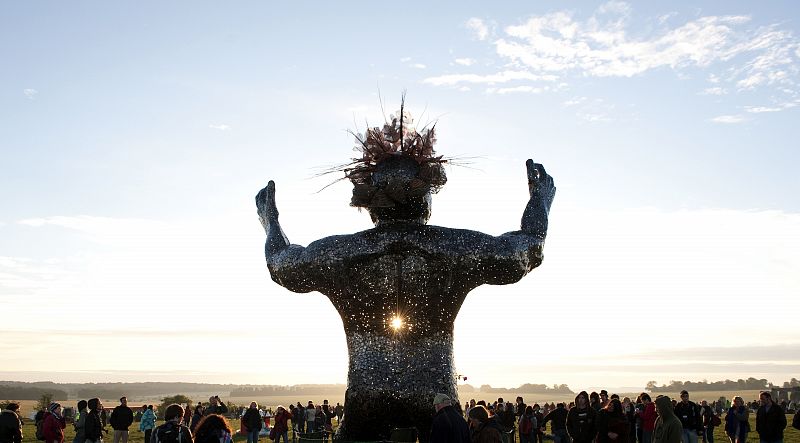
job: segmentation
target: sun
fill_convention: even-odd
[[[393,317],[390,323],[391,327],[395,330],[397,330],[401,329],[403,325],[403,320],[398,316],[394,316],[396,317]]]

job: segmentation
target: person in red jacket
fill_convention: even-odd
[[[62,415],[62,406],[58,403],[52,403],[48,406],[43,425],[43,432],[46,443],[63,443],[64,439],[64,430],[66,426],[65,418]]]
[[[271,439],[274,435],[273,441],[277,443],[280,441],[281,437],[283,437],[284,443],[288,443],[288,422],[292,417],[291,413],[287,409],[280,405],[277,408],[276,414],[274,418],[275,423],[271,431]]]
[[[642,393],[640,397],[644,406],[643,411],[637,411],[642,424],[642,443],[651,443],[653,431],[655,426],[655,421],[658,415],[655,406],[650,396],[646,393]]]

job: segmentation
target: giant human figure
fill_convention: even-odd
[[[256,197],[258,213],[266,232],[265,254],[269,271],[273,280],[290,291],[302,293],[317,291],[327,296],[341,317],[346,336],[349,358],[348,380],[343,421],[337,432],[337,441],[364,441],[388,439],[392,428],[416,427],[421,443],[428,440],[434,410],[432,402],[435,393],[445,393],[457,402],[456,377],[453,361],[453,335],[454,321],[468,293],[482,284],[501,285],[515,283],[541,263],[549,212],[555,193],[554,183],[541,164],[526,161],[529,199],[522,216],[520,229],[498,236],[491,236],[480,232],[426,225],[431,213],[431,180],[429,168],[441,168],[431,151],[413,153],[405,146],[362,165],[360,177],[351,170],[349,176],[355,185],[354,196],[366,186],[374,204],[354,205],[366,207],[375,225],[372,229],[352,234],[326,237],[304,247],[290,243],[280,225],[275,199],[275,185],[272,180]],[[375,191],[390,193],[395,200],[376,204]],[[433,145],[432,136],[420,143],[419,134],[413,134],[420,145]],[[365,147],[374,142],[376,129],[363,142]],[[378,136],[379,142],[389,146],[385,138]]]

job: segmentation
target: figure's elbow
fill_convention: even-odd
[[[307,293],[315,290],[309,279],[305,278],[302,272],[296,270],[288,269],[268,263],[268,267],[272,280],[279,285],[292,292],[299,293]]]

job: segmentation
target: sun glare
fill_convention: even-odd
[[[403,322],[402,320],[399,316],[395,316],[391,321],[390,324],[393,329],[398,330],[403,326]]]

